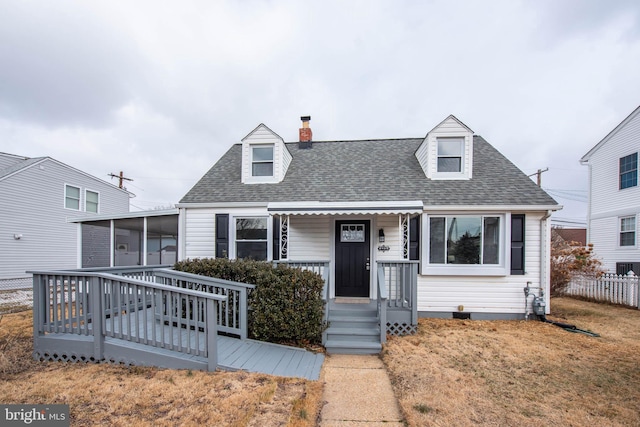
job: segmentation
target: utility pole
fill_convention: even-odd
[[[549,169],[548,167],[543,170],[539,169],[535,173],[528,175],[530,177],[534,175],[537,175],[537,184],[540,188],[541,186],[541,176],[543,172],[549,171]]]
[[[108,174],[111,178],[118,178],[119,180],[119,188],[123,189],[127,189],[123,187],[123,182],[124,180],[129,181],[133,181],[133,179],[125,177],[124,178],[123,171],[120,171],[119,175],[116,175],[112,173]]]

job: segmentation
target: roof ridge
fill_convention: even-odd
[[[319,140],[321,141],[314,140],[311,142],[316,143],[325,143],[348,142],[379,142],[386,141],[415,140],[424,140],[424,137],[408,137],[404,138],[369,138],[365,139],[341,140]],[[298,144],[298,141],[288,141],[290,142],[285,142],[285,144]]]

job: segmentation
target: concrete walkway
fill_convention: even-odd
[[[390,380],[383,364],[378,356],[349,355],[331,355],[326,357],[323,365],[321,377],[325,382],[323,397],[325,403],[321,413],[320,426],[325,427],[334,426],[338,427],[347,426],[383,426],[387,427],[404,426],[400,409],[392,389]]]

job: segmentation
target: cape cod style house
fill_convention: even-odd
[[[580,159],[580,163],[589,167],[589,196],[587,217],[588,229],[588,242],[593,243],[596,255],[603,263],[603,267],[611,273],[626,274],[630,271],[640,275],[640,244],[638,240],[638,216],[640,212],[640,188],[638,180],[638,154],[640,150],[640,107],[638,107]]]
[[[379,329],[394,333],[412,332],[419,316],[482,319],[522,318],[532,310],[523,290],[527,286],[549,292],[550,214],[561,207],[505,157],[452,114],[421,138],[343,141],[313,141],[309,117],[302,117],[299,142],[287,142],[262,123],[228,151],[179,202],[178,259],[211,257],[250,258],[282,262],[316,270],[325,276],[328,322],[325,344],[329,352],[356,352],[379,351],[381,339]],[[381,303],[388,307],[381,319]]]
[[[0,152],[0,227],[2,238],[0,242],[0,289],[4,289],[31,286],[31,275],[26,272],[37,268],[54,269],[75,268],[78,264],[79,242],[76,225],[68,222],[74,218],[107,215],[129,211],[130,193],[107,182],[49,157],[31,158]],[[108,242],[107,237],[101,240]]]

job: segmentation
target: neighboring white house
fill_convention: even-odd
[[[288,143],[262,123],[237,144],[233,145],[178,203],[181,235],[178,247],[179,259],[211,257],[251,258],[299,263],[306,261],[325,261],[328,266],[330,309],[338,302],[375,302],[378,297],[378,266],[386,266],[388,275],[400,274],[396,262],[417,265],[417,309],[420,316],[487,318],[523,318],[528,309],[523,288],[528,285],[549,291],[550,214],[561,207],[497,150],[453,116],[449,116],[423,137],[414,138],[344,141],[312,141],[309,117],[304,117],[299,142]]]
[[[22,285],[30,280],[26,271],[37,269],[54,269],[75,268],[78,263],[78,225],[68,222],[76,217],[128,212],[130,195],[127,191],[49,157],[29,158],[0,152],[0,284],[4,288]]]
[[[638,239],[638,216],[640,212],[640,187],[638,181],[638,157],[640,150],[640,107],[638,107],[587,153],[579,161],[589,168],[589,196],[587,220],[588,224],[588,242],[593,243],[596,255],[604,263],[603,267],[609,271],[625,274],[632,269],[637,275],[640,271],[640,243]]]

